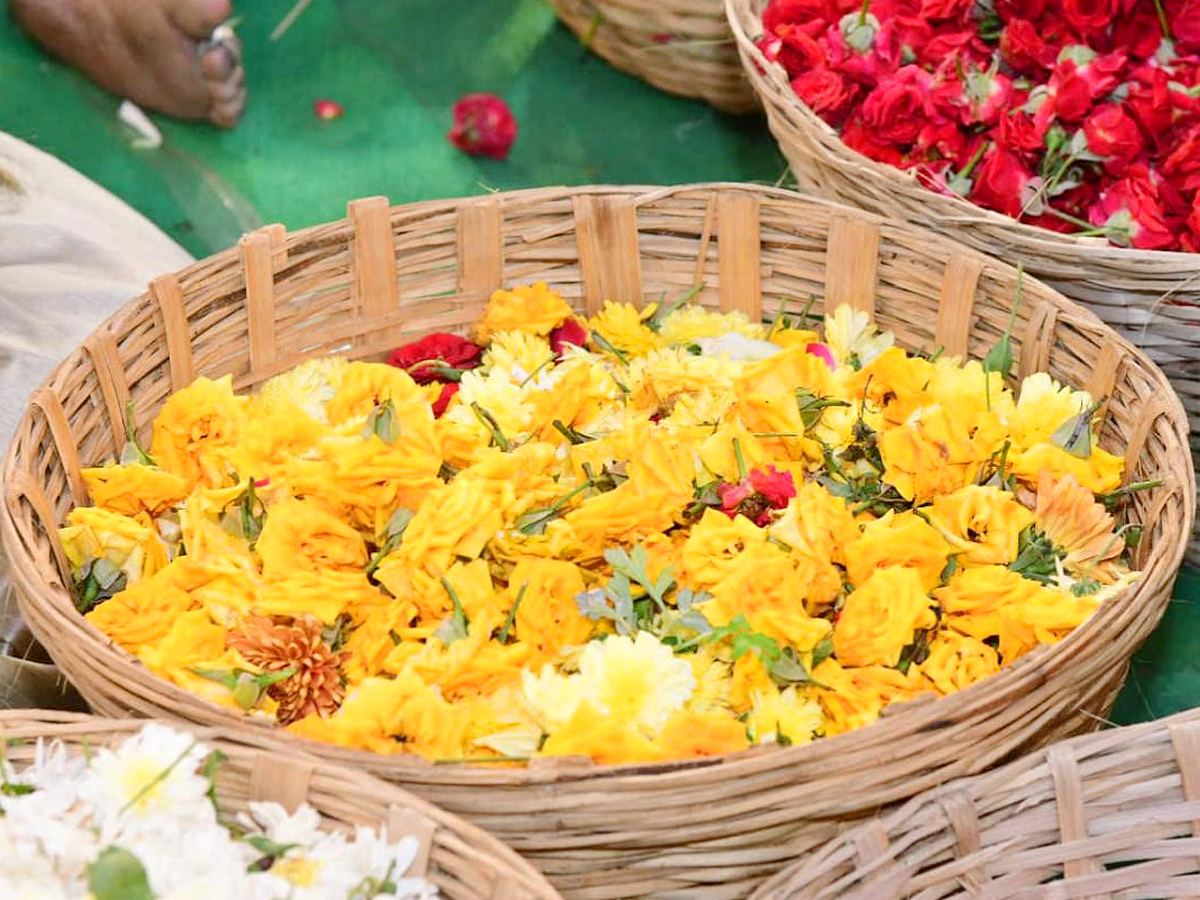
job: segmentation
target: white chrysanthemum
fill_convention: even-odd
[[[0,821],[0,895],[7,900],[11,897],[44,899],[65,896],[83,897],[87,867],[100,850],[94,836],[89,830],[71,826],[36,808],[36,804],[27,804],[20,815],[4,814]],[[33,799],[37,795],[25,795]]]
[[[115,749],[102,749],[97,752],[79,788],[80,797],[91,803],[99,819],[102,834],[111,834],[113,828],[126,829],[139,820],[147,822],[166,815],[179,822],[212,820],[214,812],[207,794],[209,782],[197,773],[209,751],[191,736],[152,722]]]
[[[715,338],[701,338],[694,341],[705,357],[726,357],[731,360],[752,362],[769,358],[781,352],[781,347],[769,341],[750,338],[735,332]]]
[[[342,357],[324,357],[305,362],[265,382],[251,402],[251,413],[262,414],[284,406],[295,406],[319,422],[328,423],[327,405],[336,393],[349,363]]]
[[[321,837],[319,812],[307,805],[300,806],[294,813],[290,813],[279,803],[264,801],[250,801],[248,814],[239,815],[239,820],[252,830],[261,828],[263,833],[272,841],[279,844],[290,844],[307,845],[315,842]]]
[[[385,829],[377,833],[370,829],[359,827],[349,848],[354,867],[365,878],[373,879],[378,883],[387,878],[396,887],[391,896],[413,900],[437,897],[437,890],[431,883],[420,877],[407,877],[420,848],[419,841],[410,835],[391,844]]]
[[[522,331],[507,331],[494,334],[482,360],[483,367],[489,370],[508,372],[511,379],[519,383],[547,365],[555,356],[548,341],[545,337]]]
[[[866,365],[894,344],[894,336],[889,332],[879,332],[866,312],[856,310],[843,303],[833,313],[825,317],[825,342],[831,349],[840,365],[848,362],[852,356],[857,357],[861,365]]]
[[[711,338],[734,332],[756,339],[765,337],[766,329],[762,324],[751,322],[742,311],[723,313],[708,310],[700,306],[686,305],[666,315],[662,320],[659,332],[671,344],[685,344],[700,338]]]
[[[215,822],[181,831],[174,827],[174,821],[165,820],[161,831],[144,835],[127,848],[139,858],[146,870],[151,888],[157,900],[208,900],[219,897],[249,897],[253,889],[246,870],[260,855],[251,846],[233,838],[227,829]]]

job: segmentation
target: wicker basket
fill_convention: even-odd
[[[588,47],[616,67],[670,93],[701,99],[726,112],[745,113],[759,110],[758,101],[744,74],[721,0],[550,0],[561,19]]]
[[[228,816],[247,811],[249,801],[275,801],[292,810],[305,801],[320,813],[327,828],[386,827],[390,840],[409,835],[419,838],[420,848],[410,874],[425,877],[438,887],[444,900],[556,900],[560,896],[530,864],[484,831],[408,793],[360,771],[327,763],[282,747],[262,734],[189,727],[199,741],[227,755],[218,772],[216,795],[221,812]],[[79,714],[38,710],[0,710],[0,734],[6,760],[20,767],[33,762],[37,738],[56,739],[73,748],[111,745],[126,740],[146,724],[143,720],[114,720]]]
[[[897,810],[846,832],[774,878],[754,894],[753,900],[873,900],[976,898],[992,900],[1066,900],[1072,898],[1194,898],[1200,895],[1200,711],[1193,710],[1164,720],[1103,732],[1058,744],[978,777],[960,780],[921,795]]]
[[[762,33],[761,14],[769,0],[726,0],[727,12],[748,77],[767,112],[768,122],[800,188],[870,211],[935,229],[973,248],[1004,259],[1022,259],[1028,271],[1066,295],[1088,306],[1105,321],[1147,352],[1173,383],[1191,420],[1193,462],[1200,467],[1200,254],[1120,249],[1099,238],[1079,238],[1028,225],[956,197],[942,195],[922,187],[912,174],[872,160],[847,147],[836,131],[816,115],[796,96],[781,65],[767,61],[754,43]],[[1200,536],[1195,534],[1188,558],[1200,565]]]
[[[69,356],[35,395],[5,462],[0,527],[27,622],[98,713],[162,715],[245,730],[251,722],[158,679],[81,619],[64,584],[55,527],[86,494],[78,468],[112,455],[123,441],[125,399],[131,397],[144,430],[170,391],[203,374],[233,373],[236,387],[248,388],[310,356],[332,352],[371,358],[429,329],[467,329],[496,287],[545,279],[584,311],[596,311],[602,299],[677,296],[702,281],[701,303],[760,316],[846,302],[868,311],[905,346],[982,357],[1007,327],[1017,271],[916,228],[784,191],[735,184],[661,188],[553,188],[389,208],[382,197],[353,202],[348,219],[290,234],[275,226],[248,236],[235,248],[156,281]],[[362,766],[488,829],[539,866],[562,893],[576,900],[657,896],[707,900],[741,897],[800,851],[832,836],[838,824],[958,775],[977,772],[1012,754],[1091,728],[1108,709],[1124,678],[1129,655],[1160,619],[1180,562],[1194,513],[1195,481],[1187,459],[1185,415],[1165,378],[1143,355],[1085,310],[1027,278],[1013,338],[1021,374],[1042,369],[1107,399],[1101,438],[1105,446],[1127,448],[1128,479],[1163,479],[1163,486],[1136,494],[1128,516],[1145,527],[1136,557],[1143,577],[1060,644],[1040,649],[985,681],[946,699],[895,706],[878,724],[817,743],[672,764],[605,768],[570,759],[543,759],[525,768],[427,764],[418,758],[379,756],[304,742],[307,751]]]

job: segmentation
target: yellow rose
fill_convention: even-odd
[[[488,343],[496,332],[523,331],[538,335],[547,336],[573,314],[571,307],[562,297],[543,282],[539,282],[532,285],[517,286],[511,290],[497,290],[492,293],[485,309],[476,326],[476,336],[481,343]]]
[[[537,756],[586,756],[601,765],[614,765],[663,761],[668,758],[665,749],[643,735],[634,725],[615,716],[599,713],[588,701],[582,701],[563,728],[548,736]]]
[[[190,488],[198,483],[206,487],[217,487],[225,484],[227,471],[223,451],[238,445],[247,424],[247,399],[235,395],[232,388],[232,376],[228,375],[216,381],[200,377],[189,386],[171,395],[155,419],[150,454],[162,468],[184,479]]]
[[[998,652],[980,640],[942,628],[930,644],[927,657],[917,668],[939,694],[946,695],[965,688],[998,671],[1000,666]]]
[[[417,428],[432,431],[433,414],[422,390],[405,370],[381,363],[353,362],[346,367],[335,392],[328,404],[329,421],[334,425],[354,423],[370,414],[379,405],[390,402],[400,425],[400,434],[407,438],[410,431]]]
[[[268,579],[284,577],[298,569],[309,572],[332,571],[359,571],[366,565],[367,557],[365,542],[359,533],[314,501],[295,499],[288,500],[268,506],[261,533],[257,540],[256,551],[261,559],[263,575]]]
[[[859,527],[844,498],[834,496],[825,487],[814,481],[797,479],[797,496],[790,501],[782,516],[767,528],[770,536],[814,560],[846,565],[845,547],[859,538]]]
[[[746,749],[749,745],[744,725],[725,712],[682,710],[672,716],[654,742],[666,758],[673,760],[722,755]]]
[[[893,668],[882,666],[868,666],[857,668],[845,668],[832,656],[814,668],[812,674],[814,680],[825,687],[813,687],[809,691],[821,705],[826,715],[824,730],[825,736],[833,736],[873,723],[890,703],[912,699],[927,690],[913,669],[906,675]]]
[[[1124,470],[1124,458],[1111,454],[1094,444],[1088,458],[1080,458],[1050,443],[1040,443],[1009,457],[1013,474],[1027,485],[1036,486],[1043,470],[1049,470],[1057,479],[1070,474],[1081,484],[1096,494],[1111,492],[1120,487]]]
[[[191,585],[190,566],[181,558],[152,576],[142,579],[101,603],[85,616],[88,622],[129,651],[136,653],[144,646],[156,644],[170,633],[178,617],[198,604],[188,591]]]
[[[994,448],[985,441],[976,442],[962,423],[956,423],[945,408],[937,405],[920,408],[902,424],[885,430],[878,436],[878,444],[885,470],[882,480],[896,488],[901,495],[920,504],[928,502],[935,496],[953,492],[971,481],[981,464],[987,461]]]
[[[745,564],[744,555],[755,559],[786,558],[787,552],[777,545],[767,542],[767,532],[743,516],[731,517],[710,506],[691,529],[683,546],[680,575],[692,588],[709,590]]]
[[[867,400],[881,410],[885,421],[893,425],[902,424],[918,408],[932,403],[927,387],[935,369],[930,362],[920,357],[910,357],[902,348],[890,347],[848,379],[847,386],[854,396],[861,397],[865,388]]]
[[[809,616],[803,603],[809,581],[788,556],[782,555],[774,558],[740,558],[740,565],[711,589],[714,598],[705,602],[699,607],[711,624],[718,627],[727,625],[739,615],[745,615],[752,628],[802,652],[809,652],[829,634],[830,626],[827,620]]]
[[[548,659],[557,657],[563,648],[585,644],[596,625],[582,616],[576,603],[576,596],[586,589],[583,576],[578,566],[568,562],[528,557],[519,560],[509,576],[509,586],[504,595],[510,609],[519,594],[521,598],[515,617],[515,636],[535,649],[539,655]]]
[[[78,576],[85,567],[96,561],[101,561],[123,574],[127,586],[154,574],[167,565],[167,550],[146,513],[133,517],[95,507],[80,507],[71,511],[67,519],[68,524],[58,532],[73,572]]]
[[[933,627],[937,620],[919,574],[915,569],[895,566],[877,568],[846,600],[833,631],[834,653],[843,666],[897,665],[904,647],[913,642],[916,631]]]
[[[157,516],[177,505],[187,496],[189,489],[188,483],[178,475],[155,467],[135,463],[82,469],[81,473],[93,502],[96,506],[128,516],[135,516],[142,512]]]
[[[910,567],[918,572],[923,590],[928,591],[940,583],[951,549],[936,529],[914,512],[895,513],[890,511],[879,519],[864,525],[860,537],[846,545],[847,574],[851,584],[861,587],[876,570],[882,567]]]
[[[1010,426],[1013,434],[1014,448],[1023,450],[1044,442],[1049,442],[1053,434],[1068,421],[1086,411],[1093,405],[1092,397],[1085,391],[1076,391],[1061,385],[1047,373],[1039,372],[1026,377],[1021,384]]]
[[[817,332],[810,330],[774,326],[767,338],[773,343],[786,349],[795,346],[807,347],[809,343],[820,342],[820,337]]]
[[[794,397],[797,388],[803,387],[820,396],[827,396],[833,392],[833,377],[827,363],[820,358],[807,352],[804,346],[796,345],[784,349],[767,358],[746,366],[744,371],[733,381],[740,403],[753,396],[785,395]]]
[[[1007,565],[1017,557],[1019,533],[1033,522],[1033,512],[1018,502],[1010,492],[991,486],[968,485],[951,494],[937,497],[927,512],[930,521],[960,557],[960,563],[977,565],[998,564]]]
[[[580,541],[599,547],[615,543],[631,542],[647,535],[666,530],[674,525],[676,515],[683,510],[665,491],[642,491],[633,480],[624,482],[615,489],[588,498],[564,517],[566,523]]]

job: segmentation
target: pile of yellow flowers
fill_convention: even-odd
[[[447,760],[523,761],[538,755],[584,755],[607,765],[730,753],[758,743],[799,744],[869,724],[891,703],[963,689],[1039,646],[1060,640],[1135,577],[1123,560],[1128,536],[1110,513],[1123,496],[1122,460],[1095,445],[1093,398],[1038,373],[1011,390],[1007,336],[983,362],[908,354],[849,306],[833,310],[820,333],[782,317],[769,326],[692,305],[606,303],[596,316],[580,319],[556,291],[540,284],[495,292],[471,339],[434,334],[398,350],[388,364],[319,358],[272,379],[254,396],[235,395],[229,379],[200,379],[167,399],[145,450],[132,437],[120,462],[84,472],[94,506],[74,509],[61,533],[86,619],[159,676],[218,703],[275,720],[296,734],[349,747]]]

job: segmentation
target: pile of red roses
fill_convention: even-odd
[[[845,144],[869,157],[916,173],[924,185],[1052,230],[1105,236],[1116,245],[1152,249],[1200,251],[1200,0],[773,0],[764,13],[760,49],[786,69],[795,91],[808,107],[840,132]]]

